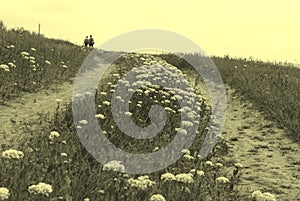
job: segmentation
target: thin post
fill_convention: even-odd
[[[40,35],[40,24],[38,24],[38,35]]]

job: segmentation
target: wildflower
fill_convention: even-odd
[[[217,163],[214,165],[218,168],[224,167],[223,166],[223,164],[219,163]]]
[[[122,161],[116,161],[114,160],[109,162],[105,164],[104,163],[103,170],[108,170],[117,171],[124,172],[125,170],[125,168],[123,164],[122,165]]]
[[[29,60],[30,65],[31,64],[35,64],[37,62],[34,60]]]
[[[66,145],[66,140],[64,140],[62,141],[60,142]]]
[[[37,50],[35,48],[31,48],[31,51],[35,52]]]
[[[156,147],[152,150],[155,152],[159,150],[159,147]]]
[[[64,65],[61,66],[66,69],[67,67],[68,69],[68,66],[64,64]]]
[[[179,132],[177,133],[183,135],[187,135],[187,131],[185,129],[179,128],[175,128],[175,131]]]
[[[51,64],[51,62],[47,60],[45,60],[45,63],[49,65]]]
[[[161,175],[161,180],[164,181],[175,181],[176,180],[175,176],[171,173],[165,173]]]
[[[13,149],[9,149],[7,150],[2,152],[2,156],[3,158],[12,159],[22,159],[24,157],[24,153],[21,151],[20,151]]]
[[[267,192],[263,193],[259,190],[255,191],[252,194],[252,198],[253,198],[257,201],[276,201],[276,199],[274,195],[270,193]]]
[[[131,187],[133,187],[137,188],[141,190],[145,190],[150,187],[154,186],[156,184],[155,182],[150,180],[148,176],[141,176],[136,179],[128,179],[128,182]]]
[[[35,60],[35,57],[31,56],[28,58],[31,60]]]
[[[80,121],[79,122],[79,123],[84,125],[88,124],[88,121],[86,120],[82,120]]]
[[[109,106],[110,104],[110,102],[109,101],[105,101],[104,100],[103,105],[105,105]]]
[[[67,153],[61,153],[61,156],[66,157],[67,157]]]
[[[82,201],[90,201],[90,199],[88,198],[86,198]]]
[[[216,178],[216,180],[217,184],[223,184],[231,182],[228,180],[230,179],[228,179],[225,177],[220,177]]]
[[[40,182],[39,184],[35,185],[33,185],[29,186],[28,190],[30,194],[35,194],[33,195],[39,194],[46,195],[44,196],[49,196],[49,193],[52,193],[53,190],[51,185],[44,183]]]
[[[4,187],[0,187],[0,200],[4,200],[8,199],[10,195],[9,191],[10,190]]]
[[[8,66],[11,67],[15,68],[16,66],[14,63],[10,62],[9,61]]]
[[[36,85],[36,82],[34,81],[31,83],[34,85]]]
[[[164,198],[165,197],[160,194],[155,194],[150,197],[150,201],[166,201],[166,199]]]
[[[75,127],[78,129],[79,129],[83,128],[80,126]]]
[[[190,151],[188,149],[184,149],[180,152],[188,155],[190,155]]]
[[[52,131],[49,136],[49,138],[51,141],[55,139],[54,138],[58,137],[61,135],[56,131]]]
[[[184,174],[177,174],[175,177],[176,181],[184,183],[193,183],[194,181],[192,177],[193,175],[190,173],[186,173],[188,174],[182,173]]]
[[[98,193],[103,194],[105,194],[105,191],[101,189],[101,190],[98,191]]]
[[[107,93],[103,91],[99,93],[101,94],[99,95],[103,95],[106,96],[107,94]]]
[[[21,52],[21,54],[23,57],[28,56],[29,56],[29,53],[25,52]]]
[[[128,111],[124,113],[125,115],[130,117],[131,115],[132,117],[132,113]]]
[[[207,161],[206,160],[205,165],[210,166],[214,166],[212,162],[211,161]]]
[[[95,117],[99,119],[105,119],[105,116],[102,114],[96,114]]]
[[[0,69],[5,69],[3,70],[9,69],[9,66],[5,64],[1,64],[0,67]]]
[[[56,102],[63,102],[63,100],[61,99],[56,99]]]
[[[190,154],[186,154],[182,157],[185,158],[189,160],[194,160],[195,158],[194,157],[189,155]]]

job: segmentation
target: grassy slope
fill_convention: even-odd
[[[269,118],[276,121],[278,125],[286,129],[294,139],[299,141],[300,137],[300,125],[299,121],[300,117],[300,81],[299,83],[300,75],[300,69],[292,66],[261,62],[242,59],[220,58],[213,58],[214,62],[218,66],[223,78],[224,82],[237,90],[241,95],[255,103],[255,105],[264,111]]]
[[[83,60],[87,55],[88,51],[69,42],[60,40],[50,39],[38,35],[34,33],[31,33],[21,28],[8,30],[2,25],[0,28],[0,65],[5,65],[9,67],[9,71],[6,71],[2,68],[0,68],[0,104],[12,98],[19,96],[21,92],[34,92],[42,88],[46,88],[50,85],[56,83],[60,83],[63,81],[70,81],[70,78],[74,76],[81,64]],[[29,55],[25,57],[21,55],[21,52],[27,52]],[[50,63],[46,62],[47,59]]]

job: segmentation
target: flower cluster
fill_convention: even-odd
[[[220,177],[216,178],[216,183],[219,184],[225,184],[230,182],[228,178],[221,176],[223,177]]]
[[[110,170],[114,171],[125,172],[125,168],[122,162],[123,161],[118,161],[112,160],[114,161],[111,161],[103,165],[103,170]]]
[[[33,185],[29,186],[28,190],[30,194],[34,194],[35,195],[39,194],[47,196],[49,196],[49,193],[52,193],[53,190],[51,185],[44,183],[41,182],[36,185]]]
[[[56,131],[52,131],[49,136],[50,137],[48,137],[50,141],[52,141],[56,138],[60,136],[60,134]]]
[[[252,194],[252,198],[256,201],[276,201],[275,195],[272,194],[268,192],[262,193],[261,191],[257,190],[258,191],[254,191]]]
[[[193,178],[193,174],[189,173],[181,173],[183,174],[178,174],[175,176],[175,180],[182,183],[192,183],[194,182]]]
[[[161,175],[161,180],[164,181],[175,181],[176,180],[175,175],[174,175],[171,173],[165,173]]]
[[[150,197],[150,201],[166,201],[165,197],[163,195],[159,194],[155,194]]]
[[[128,184],[132,187],[138,188],[138,189],[142,190],[146,190],[146,189],[151,187],[155,185],[157,183],[155,182],[150,180],[148,176],[140,176],[136,179],[131,178],[129,179],[128,180]]]
[[[9,198],[10,194],[9,189],[8,189],[4,187],[0,187],[0,200],[7,200]]]
[[[24,153],[21,151],[20,151],[13,149],[9,149],[7,150],[3,152],[2,151],[2,156],[3,158],[12,159],[22,159],[24,157]]]

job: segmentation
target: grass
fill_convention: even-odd
[[[85,48],[79,47],[69,42],[65,41],[45,38],[44,36],[29,32],[21,28],[7,30],[1,22],[0,33],[0,66],[0,103],[4,104],[7,101],[15,97],[19,97],[22,92],[35,92],[38,90],[47,88],[53,84],[59,84],[65,81],[71,81],[77,72],[84,58],[88,55],[89,51]]]

